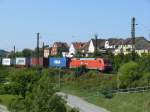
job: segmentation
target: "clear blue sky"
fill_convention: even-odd
[[[150,0],[0,0],[0,49],[12,50],[14,43],[18,51],[24,48],[34,48],[36,45],[36,32],[41,32],[41,37],[40,42],[44,41],[48,44],[52,44],[55,41],[65,41],[69,42],[76,41],[86,41],[93,37],[93,33],[98,33],[100,38],[118,37],[118,38],[122,37],[125,38],[130,36],[130,31],[131,19],[134,15],[136,17],[138,25],[137,27],[136,36],[144,36],[149,39],[150,27]]]

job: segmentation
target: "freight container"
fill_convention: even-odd
[[[66,57],[62,58],[49,58],[49,67],[56,67],[61,68],[65,68],[69,66],[69,58],[64,58]]]
[[[48,67],[48,59],[47,58],[39,57],[41,58],[34,57],[32,58],[31,58],[30,62],[30,66],[35,67],[35,66]]]
[[[13,64],[13,60],[9,58],[3,58],[2,61],[2,65],[5,66],[11,66]]]
[[[96,69],[101,71],[110,70],[112,69],[112,67],[110,63],[108,63],[110,62],[102,58],[92,59],[87,59],[86,57],[85,61],[82,57],[82,59],[76,59],[78,58],[74,59],[75,58],[71,59],[70,64],[70,68],[75,68],[79,67],[84,66],[88,69]]]
[[[28,58],[22,57],[18,57],[15,59],[15,63],[16,67],[26,67],[24,66],[28,67],[30,64],[30,59]]]

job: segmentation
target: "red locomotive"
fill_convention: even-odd
[[[100,58],[72,58],[70,61],[70,68],[76,68],[82,66],[84,66],[88,69],[94,69],[102,71],[108,71],[112,70],[112,66],[109,60],[108,59]]]

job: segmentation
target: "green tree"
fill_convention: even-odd
[[[26,97],[26,93],[32,90],[33,85],[39,78],[40,77],[36,71],[25,69],[19,69],[11,71],[11,75],[9,77],[10,83],[6,86],[11,85],[11,92],[14,94],[18,94],[16,95],[20,94],[24,99]]]
[[[22,57],[23,56],[21,51],[17,51],[14,55],[13,57]]]
[[[23,57],[31,57],[32,55],[32,50],[28,49],[24,49],[22,52]]]
[[[138,62],[140,65],[140,67],[141,71],[150,72],[150,65],[149,67],[150,61],[150,54],[143,54],[140,58]]]
[[[32,111],[30,112],[66,112],[65,101],[60,97],[55,94],[56,92],[52,83],[51,84],[51,80],[48,74],[43,75],[42,77],[35,88],[34,87],[33,94],[32,109]]]
[[[20,97],[12,101],[12,102],[9,108],[11,112],[66,112],[65,101],[60,97],[56,95],[56,90],[53,88],[55,88],[53,82],[51,78],[51,76],[55,75],[58,72],[51,71],[53,72],[48,72],[46,69],[43,73],[42,71],[42,75],[41,77],[38,81],[34,82],[30,81],[35,84],[31,84],[31,89],[30,91],[26,91],[26,97],[24,98]],[[27,74],[28,72],[21,74],[27,76]],[[26,80],[27,79],[23,77],[21,80],[24,79]],[[17,82],[18,84],[18,80],[16,80]],[[25,83],[29,83],[28,81]],[[31,79],[33,78],[31,77],[30,77]],[[27,87],[26,85],[25,88]]]
[[[143,79],[144,81],[142,82],[146,82],[143,84],[148,85],[150,84],[150,72],[145,72],[147,73],[143,73]]]
[[[22,52],[18,51],[14,53],[12,50],[8,56],[9,58],[22,57]]]
[[[83,57],[82,56],[81,50],[80,52],[79,50],[75,53],[74,57],[79,58]]]
[[[65,47],[62,47],[58,48],[58,49],[57,53],[58,51],[57,55],[59,57],[60,56],[61,57],[62,56],[62,52],[68,52],[69,50],[69,48]]]
[[[103,53],[98,50],[95,50],[93,56],[94,58],[99,57],[103,57]]]

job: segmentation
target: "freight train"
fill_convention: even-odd
[[[14,59],[8,58],[2,58],[2,60],[1,64],[4,66],[8,66],[23,67],[33,67],[39,65],[37,66],[46,67],[63,68],[77,68],[83,66],[84,66],[88,69],[94,69],[102,71],[110,71],[112,70],[112,66],[110,61],[108,59],[100,58],[68,58],[64,57],[60,58],[53,57],[47,58],[41,58],[43,57],[37,58],[34,57],[32,58],[18,57]]]

